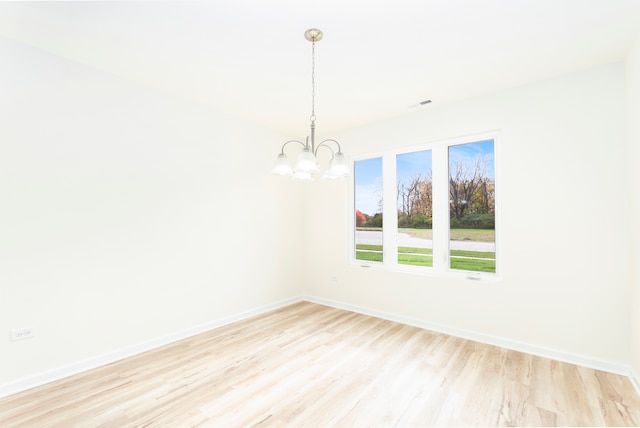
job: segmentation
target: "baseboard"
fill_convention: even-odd
[[[475,341],[547,358],[629,377],[630,369],[628,365],[577,354],[570,353],[565,351],[544,347],[500,337],[489,335],[445,325],[425,321],[364,307],[312,296],[305,295],[302,300],[346,310],[421,328]],[[638,378],[636,375],[636,390]]]
[[[631,367],[629,374],[629,378],[632,384],[636,390],[639,396],[640,394],[640,374],[632,368]]]
[[[4,397],[55,381],[133,356],[190,337],[239,321],[246,319],[296,303],[302,301],[302,297],[295,297],[259,307],[209,322],[147,341],[73,363],[14,381],[0,385],[0,398]]]
[[[425,321],[351,304],[307,295],[288,299],[259,307],[147,341],[40,373],[21,379],[0,385],[0,398],[4,397],[93,369],[108,364],[190,337],[302,301],[306,301],[418,327],[458,337],[574,364],[621,375],[627,376],[640,396],[640,375],[630,367],[626,365],[530,344]]]

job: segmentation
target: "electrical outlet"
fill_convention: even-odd
[[[10,340],[13,341],[17,341],[35,337],[35,329],[31,327],[28,327],[24,328],[14,329],[10,331]]]

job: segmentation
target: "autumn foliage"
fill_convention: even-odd
[[[360,210],[356,210],[355,216],[356,218],[356,226],[359,227],[363,226],[366,222],[366,219],[364,215]]]

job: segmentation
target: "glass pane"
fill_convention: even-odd
[[[427,150],[398,155],[396,155],[397,191],[398,233],[397,238],[399,264],[433,267],[432,248],[432,151]]]
[[[382,157],[364,160],[356,161],[354,167],[355,199],[355,258],[359,260],[382,262],[383,258],[382,250],[383,246],[382,233],[383,224],[382,213],[383,209],[382,188]]]
[[[495,194],[494,141],[490,140],[449,147],[449,192],[450,214],[450,240],[449,245],[451,269],[480,272],[496,272],[495,224]]]

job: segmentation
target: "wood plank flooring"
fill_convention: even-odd
[[[267,314],[227,326],[106,366],[0,400],[0,427],[140,427],[353,426],[357,427],[456,426],[640,426],[640,399],[627,378],[479,343],[375,318],[306,302],[302,302]]]

